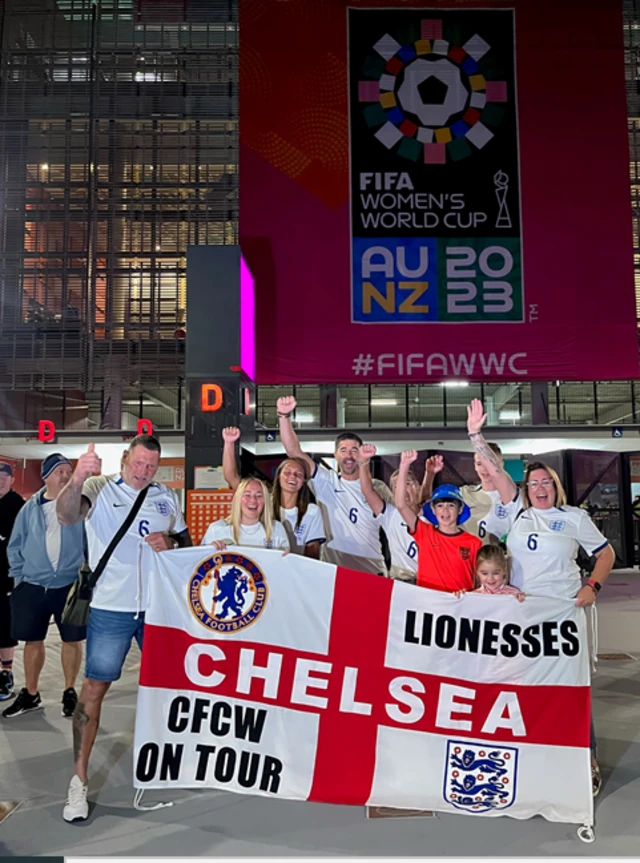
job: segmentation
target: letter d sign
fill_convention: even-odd
[[[56,436],[56,428],[53,422],[48,420],[41,420],[38,424],[38,440],[42,442],[51,442],[55,440]]]
[[[153,426],[151,421],[147,419],[139,419],[137,422],[137,435],[153,435]]]

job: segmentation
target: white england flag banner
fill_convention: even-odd
[[[137,788],[215,788],[274,797],[332,803],[422,809],[481,816],[507,815],[521,819],[540,814],[554,822],[593,823],[589,749],[590,685],[585,613],[572,602],[552,598],[472,595],[457,597],[275,551],[249,548],[222,551],[199,547],[143,556],[152,583],[145,629],[135,734],[134,783]]]

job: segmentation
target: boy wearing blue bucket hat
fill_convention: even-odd
[[[405,487],[410,466],[417,458],[417,451],[411,450],[402,453],[398,478],[395,490],[395,503],[418,547],[418,564],[417,585],[446,592],[472,589],[477,554],[482,545],[481,540],[465,531],[462,526],[470,517],[470,509],[464,501],[460,490],[454,485],[444,484],[437,487],[430,500],[423,506],[423,515],[426,521],[419,518],[407,505]]]

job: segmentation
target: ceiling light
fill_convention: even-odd
[[[449,388],[464,388],[469,386],[469,381],[458,381],[452,380],[450,381],[445,381],[440,384],[443,386]]]
[[[501,410],[499,414],[499,419],[506,421],[513,421],[521,419],[521,415],[519,410]]]
[[[397,406],[398,403],[396,399],[391,399],[380,398],[376,399],[372,399],[370,403],[373,406]]]
[[[296,411],[295,417],[295,421],[299,423],[312,423],[315,419],[313,415],[309,413],[297,413]]]

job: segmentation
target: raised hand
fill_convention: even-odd
[[[74,484],[79,485],[83,484],[86,479],[95,474],[100,474],[102,470],[101,460],[95,451],[95,444],[89,444],[87,452],[82,454],[78,460],[73,475]]]
[[[471,403],[467,408],[468,420],[467,422],[468,434],[479,434],[487,418],[487,414],[484,412],[482,402],[478,399],[473,399]]]
[[[443,456],[439,455],[435,455],[430,457],[426,459],[425,464],[425,470],[426,472],[434,475],[443,470],[444,466],[444,460]]]
[[[359,452],[360,456],[359,460],[361,464],[367,463],[373,458],[374,458],[377,452],[375,445],[371,444],[363,444],[360,448]]]
[[[276,405],[278,414],[289,416],[296,409],[297,401],[294,396],[285,396],[278,398]]]
[[[415,462],[418,458],[418,454],[416,450],[406,450],[401,453],[401,458],[400,460],[401,466],[408,466]]]
[[[222,435],[224,442],[229,443],[234,443],[239,440],[241,436],[241,432],[239,428],[231,426],[223,428]]]

